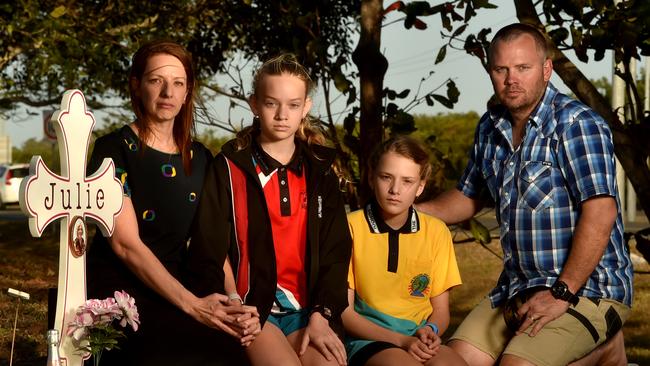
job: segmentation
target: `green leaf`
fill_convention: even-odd
[[[566,40],[569,36],[569,31],[565,28],[558,28],[549,32],[549,35],[552,39],[554,43],[559,45],[560,44]]]
[[[438,94],[431,94],[432,97],[437,101],[446,107],[450,109],[454,108],[453,107],[453,104],[450,100],[443,96]]]
[[[446,56],[446,49],[447,45],[443,45],[440,49],[435,60],[435,64],[437,64],[443,61]]]
[[[348,135],[353,133],[357,123],[355,116],[352,114],[347,114],[349,115],[344,118],[343,125],[344,129]]]
[[[62,5],[61,5],[57,7],[49,14],[54,18],[58,18],[62,16],[66,13],[66,7]]]
[[[452,104],[458,102],[458,98],[460,94],[459,90],[458,90],[454,81],[453,80],[449,80],[447,84],[447,98],[449,99]]]
[[[471,217],[470,222],[470,229],[473,236],[476,241],[483,245],[487,244],[491,242],[491,237],[489,231],[485,226],[475,219]]]
[[[396,93],[396,98],[402,99],[407,97],[410,92],[410,89],[404,89],[403,91],[397,94]]]
[[[335,84],[336,89],[343,93],[347,91],[351,84],[343,74],[343,73],[338,72],[340,73],[335,73],[333,76],[334,86]]]
[[[430,95],[425,95],[425,100],[427,105],[429,106],[433,106],[434,104],[434,102]]]
[[[390,100],[395,100],[397,95],[396,91],[388,88],[385,88],[384,91],[384,95]]]
[[[346,101],[346,106],[348,106],[356,101],[356,89],[354,86],[350,85],[348,91],[348,97]]]
[[[466,29],[468,25],[467,23],[462,25],[453,32],[452,37],[455,37],[463,33]]]

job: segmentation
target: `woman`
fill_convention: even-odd
[[[215,345],[221,344],[228,348],[231,356],[239,350],[238,343],[247,344],[254,336],[254,330],[259,327],[259,318],[254,307],[229,306],[227,296],[217,293],[201,298],[196,297],[181,284],[180,279],[188,243],[190,228],[201,192],[205,169],[212,156],[205,147],[192,139],[193,126],[195,78],[190,54],[180,45],[166,41],[157,41],[142,46],[134,55],[129,81],[131,101],[136,117],[133,123],[97,140],[89,166],[89,171],[94,171],[106,156],[114,160],[117,174],[124,186],[123,208],[116,220],[113,237],[105,238],[98,233],[88,253],[88,297],[104,299],[116,290],[125,290],[135,298],[140,314],[141,326],[138,332],[127,334],[127,339],[120,341],[121,352],[110,351],[101,359],[108,364],[229,364],[234,362],[214,352]]]

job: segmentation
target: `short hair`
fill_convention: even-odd
[[[427,180],[432,170],[430,162],[430,157],[428,152],[422,143],[414,138],[406,135],[398,135],[386,141],[377,148],[371,156],[368,162],[368,167],[371,174],[375,172],[382,156],[389,152],[393,152],[411,160],[420,166],[420,179]]]
[[[547,39],[537,28],[531,25],[523,23],[513,23],[502,28],[497,32],[490,43],[488,51],[488,63],[491,63],[495,45],[501,41],[511,41],[519,37],[524,34],[528,34],[534,39],[538,52],[542,54],[544,58],[548,57]]]

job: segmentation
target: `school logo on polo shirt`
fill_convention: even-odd
[[[423,297],[428,294],[429,290],[430,278],[428,274],[423,273],[415,276],[411,279],[409,287],[409,295],[416,297]]]

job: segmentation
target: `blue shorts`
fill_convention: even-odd
[[[307,326],[309,313],[305,310],[298,310],[285,313],[271,313],[266,321],[268,321],[273,324],[281,330],[286,337],[290,334]]]

